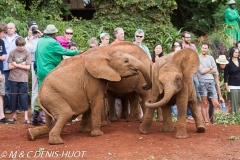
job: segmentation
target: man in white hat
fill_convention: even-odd
[[[225,23],[228,25],[234,25],[230,28],[226,29],[226,34],[233,38],[234,41],[236,42],[240,40],[240,32],[238,22],[240,19],[239,13],[238,12],[236,8],[235,9],[236,5],[236,2],[233,0],[231,0],[228,2],[229,6],[226,11],[225,14]]]
[[[71,56],[78,54],[80,52],[77,50],[71,50],[63,48],[59,42],[54,39],[55,35],[58,31],[58,30],[53,24],[49,24],[44,31],[44,37],[40,39],[39,40],[36,49],[35,56],[36,66],[36,71],[39,83],[38,86],[38,90],[39,90],[44,79],[50,71],[51,71],[63,60],[62,56],[64,55]],[[35,106],[34,105],[34,110],[33,125],[38,125],[38,121],[37,118],[41,110],[37,104],[37,102]]]

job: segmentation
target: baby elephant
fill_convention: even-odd
[[[205,132],[205,128],[203,124],[201,116],[197,108],[196,103],[196,93],[193,82],[193,75],[197,70],[200,64],[199,60],[198,55],[193,49],[187,48],[173,54],[165,56],[158,59],[155,64],[153,71],[153,85],[151,93],[151,99],[148,101],[146,103],[147,110],[144,116],[142,124],[140,126],[140,132],[144,134],[148,133],[151,126],[155,108],[161,107],[163,115],[163,125],[161,131],[174,131],[173,124],[171,114],[171,105],[177,104],[178,112],[177,127],[177,131],[176,138],[186,138],[188,137],[186,129],[186,117],[187,107],[189,107],[192,112],[196,125],[197,132],[201,133]]]
[[[100,129],[101,123],[101,114],[104,104],[104,95],[106,91],[108,81],[112,81],[116,82],[121,80],[121,77],[127,77],[136,75],[140,72],[144,77],[147,83],[143,85],[143,89],[151,89],[151,80],[147,71],[142,62],[130,55],[119,51],[115,52],[102,52],[100,48],[94,48],[88,50],[84,53],[75,56],[69,59],[63,60],[60,65],[47,75],[40,89],[38,99],[40,107],[46,112],[46,126],[44,126],[33,128],[29,128],[27,134],[29,140],[34,140],[39,136],[49,133],[49,144],[61,144],[65,142],[60,138],[60,134],[65,124],[74,118],[83,113],[83,122],[85,116],[91,118],[91,129],[90,136],[96,136],[104,134]],[[81,124],[80,131],[89,131],[88,126]],[[87,115],[86,113],[90,114],[92,115]]]

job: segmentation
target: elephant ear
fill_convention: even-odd
[[[190,48],[187,48],[183,49],[174,54],[172,59],[176,65],[177,64],[181,69],[182,67],[182,70],[184,77],[185,80],[189,80],[189,77],[191,80],[193,76],[197,71],[200,64],[199,57],[196,51]]]
[[[162,75],[159,75],[159,71],[164,64],[166,63],[168,58],[169,58],[167,54],[166,56],[163,56],[158,59],[153,66],[153,85],[156,84],[157,84],[158,89],[160,94],[163,92],[163,88],[162,84],[159,83],[158,78],[158,77]]]
[[[94,52],[87,56],[85,63],[85,66],[87,70],[92,76],[96,78],[105,79],[110,81],[114,81],[117,82],[121,80],[121,78],[119,74],[109,66],[109,64],[110,58],[108,54],[105,54],[97,52]]]

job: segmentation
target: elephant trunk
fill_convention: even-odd
[[[152,109],[164,106],[165,104],[169,102],[169,101],[172,97],[174,94],[174,89],[171,89],[173,88],[169,85],[165,87],[164,88],[164,95],[163,99],[155,103],[151,103],[151,101],[149,100],[145,102],[146,107],[149,108],[154,108]]]
[[[147,90],[151,89],[152,87],[152,82],[149,74],[151,73],[150,69],[149,72],[144,65],[140,60],[138,64],[138,69],[142,74],[146,82],[147,83],[142,85],[142,89]],[[151,66],[150,67],[151,69]]]

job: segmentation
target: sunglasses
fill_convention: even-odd
[[[137,38],[143,38],[143,36],[140,36],[136,35]]]
[[[73,35],[72,31],[71,33],[69,32],[65,32],[65,34],[69,35]]]

